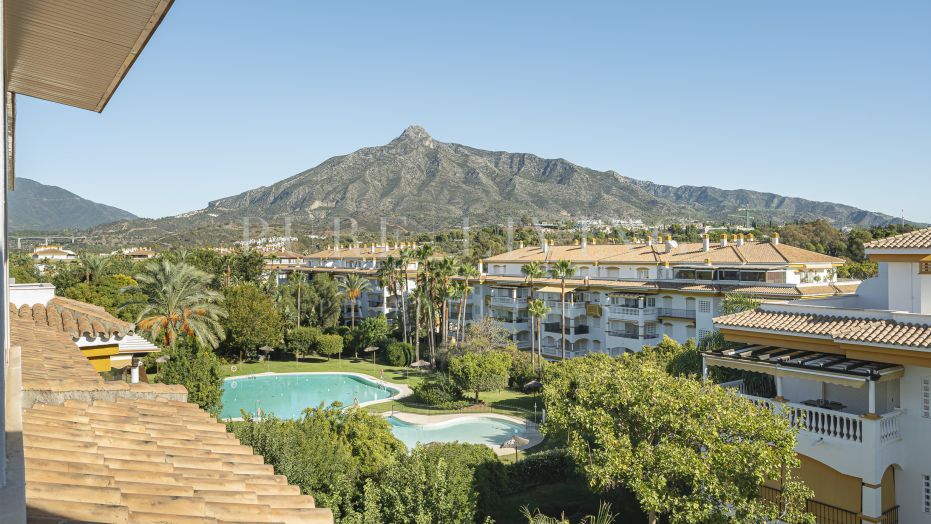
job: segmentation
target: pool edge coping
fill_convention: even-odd
[[[512,422],[524,424],[527,430],[524,436],[530,441],[527,445],[518,447],[518,451],[524,451],[540,444],[544,439],[538,424],[534,423],[529,420],[509,415],[497,413],[460,413],[429,415],[417,413],[393,412],[384,412],[380,414],[385,418],[394,417],[406,423],[424,425],[416,421],[417,419],[444,418],[433,423],[438,424],[456,421],[460,419],[489,418],[503,419]],[[511,448],[503,448],[499,445],[491,445],[485,444],[499,456],[511,454]],[[411,417],[416,420],[404,420]]]
[[[413,391],[408,385],[389,382],[363,373],[353,372],[323,371],[315,372],[305,371],[303,372],[266,372],[232,376],[223,378],[224,383],[229,380],[260,377],[287,375],[347,375],[352,376],[389,388],[396,390],[398,393],[387,398],[363,402],[358,404],[359,408],[386,402],[399,400],[412,395]],[[243,417],[220,418],[225,422],[243,422]],[[261,420],[261,418],[256,418],[253,420]]]

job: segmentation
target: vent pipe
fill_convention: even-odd
[[[720,241],[720,246],[723,247],[728,247],[728,234],[726,233],[722,233]]]
[[[771,243],[778,245],[780,242],[780,234],[778,233],[773,233],[771,236]]]
[[[741,233],[737,235],[736,244],[739,247],[743,246],[745,241],[745,234]]]
[[[702,233],[702,238],[703,252],[709,252],[710,250],[710,239],[708,234],[704,233],[703,235]]]

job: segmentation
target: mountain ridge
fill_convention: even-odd
[[[116,207],[91,201],[58,186],[47,185],[28,178],[17,177],[14,190],[8,193],[10,229],[16,231],[48,231],[81,230],[116,221],[138,219],[136,215]]]

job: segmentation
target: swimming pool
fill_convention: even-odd
[[[322,405],[328,406],[336,400],[346,406],[351,406],[357,401],[361,404],[388,399],[400,393],[398,389],[392,388],[354,374],[340,373],[287,373],[281,374],[261,375],[229,378],[224,381],[221,418],[241,418],[240,410],[244,410],[254,416],[259,408],[264,415],[274,415],[280,418],[289,419],[299,418],[305,409]]]
[[[460,417],[444,422],[417,424],[406,422],[391,416],[386,418],[392,427],[392,433],[410,449],[414,448],[418,443],[443,442],[457,442],[489,445],[493,447],[499,446],[514,435],[525,436],[529,429],[527,424],[506,419],[483,416],[467,417]]]

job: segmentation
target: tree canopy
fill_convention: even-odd
[[[478,401],[480,392],[501,390],[507,387],[508,383],[511,364],[511,355],[503,351],[486,351],[482,352],[470,352],[458,357],[452,358],[449,363],[449,373],[452,378],[462,390],[474,392],[476,402]]]
[[[549,417],[543,428],[546,434],[567,440],[569,452],[585,472],[592,486],[603,490],[622,485],[633,492],[641,506],[653,519],[662,514],[672,523],[711,522],[757,523],[779,519],[788,522],[813,522],[803,510],[810,491],[790,475],[799,462],[794,450],[797,435],[787,419],[781,417],[713,384],[669,375],[648,360],[630,357],[613,359],[604,355],[591,355],[548,367],[543,395]],[[780,481],[783,488],[782,506],[761,499],[760,490],[765,481]]]
[[[225,303],[228,315],[223,323],[227,332],[226,346],[231,354],[240,354],[253,352],[263,346],[277,346],[282,339],[284,322],[272,298],[252,284],[235,284],[225,290]]]

